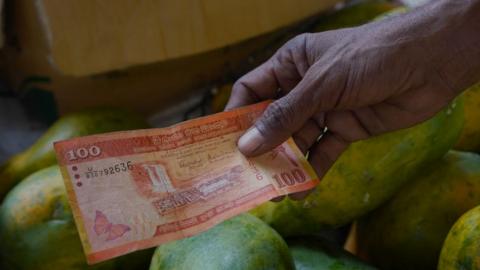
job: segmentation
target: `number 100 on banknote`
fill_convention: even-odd
[[[278,196],[311,189],[318,183],[317,176],[291,138],[270,152],[254,158],[247,158],[240,153],[236,144],[238,139],[264,111],[268,103],[260,103],[238,109],[181,123],[167,128],[117,132],[78,138],[55,143],[55,148],[77,227],[88,262],[95,263],[137,250],[159,245],[163,243],[191,236],[206,230],[224,220],[249,210],[262,203]]]

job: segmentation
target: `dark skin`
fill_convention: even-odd
[[[242,136],[238,143],[239,150],[246,156],[257,156],[274,148],[291,136],[304,153],[309,152],[309,160],[319,176],[323,176],[349,144],[388,132],[413,126],[431,118],[466,88],[480,80],[480,0],[437,0],[432,3],[403,15],[358,27],[313,34],[303,34],[289,41],[266,62],[241,78],[234,85],[232,95],[227,105],[226,110],[269,99],[275,99],[255,125]],[[290,195],[294,199],[301,199],[308,194],[304,192]]]

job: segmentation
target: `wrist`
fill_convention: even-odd
[[[411,47],[415,53],[414,57],[419,57],[418,61],[423,63],[421,67],[434,71],[448,86],[454,94],[458,94],[480,80],[480,0],[464,0],[460,1],[444,0],[439,0],[412,11],[404,16],[399,16],[390,20],[384,25],[379,24],[378,30],[384,38],[383,42],[396,44],[400,48]]]
[[[445,81],[454,92],[458,94],[467,88],[480,80],[480,0],[464,0],[460,1],[443,0],[433,3],[426,11],[427,17],[425,22],[430,25],[426,35],[420,38],[420,44],[429,55],[432,66],[436,71]]]

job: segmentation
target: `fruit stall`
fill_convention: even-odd
[[[142,167],[113,157],[114,153],[126,153],[130,143],[119,143],[107,154],[101,153],[91,141],[100,140],[105,133],[121,142],[123,134],[145,134],[154,128],[165,128],[188,120],[188,132],[196,135],[204,134],[192,127],[198,117],[217,115],[224,110],[236,80],[268,59],[287,41],[302,33],[313,33],[358,26],[407,13],[429,1],[349,0],[245,0],[153,1],[110,0],[98,1],[68,0],[0,1],[2,18],[0,60],[0,269],[77,269],[148,269],[153,270],[186,269],[278,269],[293,270],[346,269],[480,269],[480,83],[471,86],[430,119],[417,125],[352,143],[333,164],[309,195],[299,201],[286,197],[279,202],[267,200],[215,222],[193,233],[187,229],[179,235],[163,237],[160,243],[144,241],[128,247],[120,246],[113,253],[99,252],[99,257],[89,256],[98,244],[89,235],[94,233],[113,246],[121,236],[148,229],[148,212],[129,221],[147,224],[137,227],[124,225],[112,215],[96,210],[93,221],[83,221],[82,212],[93,204],[89,199],[102,185],[85,193],[77,193],[77,189],[86,190],[84,177],[92,179],[130,172],[138,183],[153,175],[163,184],[155,192],[145,191],[145,183],[134,187],[148,199],[164,189],[170,192],[175,189],[165,184],[164,164],[150,162]],[[243,171],[232,166],[227,173],[209,169],[204,175],[212,178],[207,189],[201,185],[183,192],[181,204],[211,199],[197,194],[223,184],[219,176],[233,179]],[[109,169],[79,173],[81,165],[70,161],[90,156],[93,163],[105,155],[117,162]],[[111,213],[121,216],[129,214],[130,195],[118,195],[122,187],[113,185],[112,191],[98,201],[109,201],[109,194],[122,201]],[[167,214],[178,200],[154,201],[161,217]],[[221,137],[230,126],[219,121],[204,128],[209,130],[217,128]],[[302,182],[309,176],[309,168],[286,178]],[[170,138],[157,137],[164,144],[181,142],[176,130]],[[178,167],[198,168],[199,161],[193,156]],[[68,153],[68,141],[73,139],[84,148]],[[229,184],[216,189],[214,196],[234,186]],[[144,141],[132,141],[145,149],[152,146]],[[60,152],[72,157],[67,162],[56,156]],[[289,157],[283,148],[274,155]],[[222,162],[218,157],[209,155],[207,159]],[[131,205],[132,209],[143,209],[138,205]],[[156,226],[155,237],[162,230]],[[180,217],[188,214],[173,212]]]

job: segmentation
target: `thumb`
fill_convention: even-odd
[[[305,103],[306,99],[302,97],[298,91],[293,91],[281,98],[275,101],[269,105],[263,114],[256,122],[253,127],[248,130],[238,141],[238,148],[245,156],[257,156],[273,149],[288,139],[294,133],[301,128],[308,119],[313,115],[314,111],[311,106]]]

